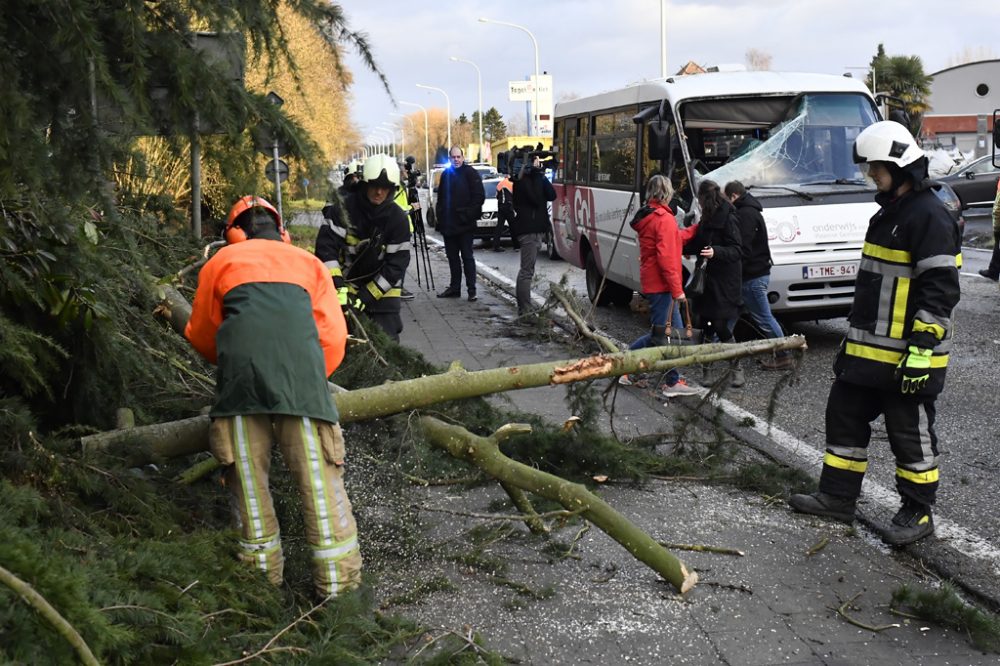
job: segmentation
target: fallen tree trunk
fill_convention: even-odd
[[[683,594],[692,588],[698,580],[697,572],[687,570],[685,564],[628,519],[583,486],[512,460],[499,450],[499,442],[514,433],[531,433],[531,427],[524,424],[509,424],[490,437],[478,436],[459,426],[447,424],[433,417],[423,416],[419,421],[432,443],[457,458],[471,462],[504,484],[522,489],[559,503],[567,510],[578,513],[608,534],[638,559],[649,566]]]
[[[759,353],[805,348],[806,341],[801,335],[784,338],[760,340],[737,344],[715,344],[692,346],[667,346],[567,360],[470,372],[456,365],[442,374],[382,384],[377,386],[332,394],[343,424],[383,417],[453,400],[480,396],[512,390],[584,381],[732,359]],[[84,451],[108,449],[126,454],[135,465],[208,450],[209,417],[201,416],[180,421],[96,434],[80,439]]]

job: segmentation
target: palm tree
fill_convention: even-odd
[[[930,108],[928,101],[932,77],[925,73],[920,56],[887,56],[881,43],[878,52],[871,62],[871,69],[878,86],[878,92],[887,93],[903,102],[904,109],[909,116],[909,128],[914,135],[918,134],[922,121],[922,117]]]

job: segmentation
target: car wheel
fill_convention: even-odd
[[[547,255],[550,260],[560,260],[561,258],[555,245],[553,235],[551,231],[546,234],[546,239],[545,239],[547,251]]]

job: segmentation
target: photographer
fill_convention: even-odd
[[[540,247],[550,229],[550,222],[547,203],[556,199],[556,193],[552,185],[546,177],[542,167],[541,154],[535,152],[527,154],[513,183],[513,203],[515,214],[514,219],[510,222],[512,235],[520,246],[520,267],[516,281],[516,297],[519,316],[531,313],[531,285],[535,270],[537,255]]]

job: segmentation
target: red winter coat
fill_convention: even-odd
[[[653,198],[637,214],[631,225],[637,234],[640,251],[640,271],[641,289],[644,294],[669,293],[676,299],[683,295],[683,277],[681,261],[683,245],[697,233],[697,225],[682,229],[678,227],[675,217],[667,206]]]

